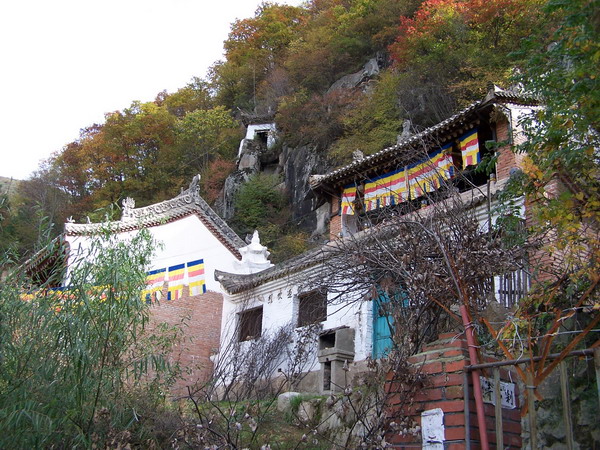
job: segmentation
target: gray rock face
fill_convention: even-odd
[[[238,163],[238,171],[229,176],[225,183],[224,191],[221,197],[215,204],[215,209],[221,217],[227,220],[231,219],[234,213],[233,204],[235,195],[243,183],[247,181],[252,174],[260,172],[271,174],[283,174],[283,188],[290,198],[293,219],[300,228],[311,233],[314,237],[326,234],[329,217],[329,205],[317,205],[309,185],[309,179],[311,175],[326,173],[331,168],[322,154],[317,153],[312,146],[290,147],[285,145],[268,148],[258,140],[244,139],[240,151],[240,157]],[[368,89],[369,82],[380,73],[380,71],[387,63],[382,55],[378,55],[367,62],[360,71],[344,76],[331,85],[327,93],[345,89],[353,89],[359,87],[364,90]]]
[[[364,66],[361,70],[355,73],[347,75],[334,82],[328,90],[328,94],[339,90],[348,89],[352,89],[357,87],[380,73],[380,66],[377,58],[371,58]]]
[[[291,200],[293,213],[293,218],[299,226],[306,230],[312,232],[317,229],[317,212],[313,210],[315,206],[315,200],[310,189],[309,182],[310,176],[317,173],[324,173],[328,170],[328,166],[324,158],[311,147],[305,146],[294,148],[283,145],[283,150],[280,156],[280,164],[284,177],[285,188]],[[321,222],[320,226],[321,230],[324,226]]]
[[[289,197],[293,216],[292,218],[300,228],[316,237],[326,233],[329,219],[329,205],[317,205],[314,197],[310,188],[309,179],[311,175],[326,173],[330,168],[324,156],[320,154],[311,146],[290,147],[286,145],[279,146],[275,145],[269,148],[258,140],[244,139],[240,151],[240,156],[238,162],[238,170],[229,176],[225,183],[221,197],[215,203],[214,208],[220,216],[229,221],[234,216],[234,199],[241,186],[255,173],[262,173],[282,175],[283,181],[281,187]],[[343,78],[334,84],[340,89],[346,86],[354,87],[354,81],[348,81],[355,75],[356,81],[360,82],[379,73],[379,65],[376,58],[372,58],[360,72],[360,76],[354,74]]]
[[[226,220],[230,220],[233,216],[234,212],[234,201],[236,193],[238,192],[242,184],[246,182],[254,172],[246,169],[241,171],[239,170],[228,176],[224,185],[222,194],[214,205],[214,209],[220,217]]]
[[[224,185],[222,194],[219,199],[215,202],[214,209],[220,216],[226,220],[230,220],[234,214],[234,204],[235,196],[243,183],[247,182],[250,177],[254,174],[262,171],[266,168],[273,165],[273,159],[276,165],[278,160],[277,154],[258,141],[249,139],[243,139],[238,166],[238,170],[230,175],[226,180]]]
[[[238,170],[247,170],[253,172],[257,172],[260,167],[260,159],[258,154],[254,153],[245,153],[241,155],[240,160],[238,164]]]
[[[279,151],[261,146],[252,140],[246,140],[243,145],[237,170],[226,179],[222,196],[215,202],[214,209],[226,220],[232,219],[234,212],[234,199],[242,184],[246,182],[253,174],[261,172],[272,174],[283,174],[282,189],[289,195],[293,213],[293,218],[298,226],[314,235],[320,235],[326,233],[329,216],[329,210],[328,205],[323,205],[315,211],[316,204],[309,183],[310,175],[326,172],[329,168],[324,157],[316,152],[312,147],[304,146],[295,148],[284,145]]]
[[[242,147],[240,153],[240,157],[238,163],[238,170],[246,170],[252,172],[256,172],[260,171],[261,167],[260,162],[260,155],[265,149],[261,146],[259,142],[253,140],[247,139],[242,140]]]
[[[319,399],[314,399],[310,400],[306,400],[301,402],[298,408],[297,414],[298,420],[302,423],[306,425],[312,425],[318,422],[319,414],[320,416],[321,400]]]

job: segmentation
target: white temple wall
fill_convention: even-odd
[[[233,264],[237,259],[206,227],[197,216],[191,215],[181,219],[161,225],[146,228],[158,245],[151,265],[147,270],[159,269],[200,259],[204,259],[206,290],[220,292],[220,284],[214,280],[214,270],[232,271]],[[67,235],[66,239],[70,246],[71,251],[69,256],[68,267],[72,265],[80,255],[85,255],[90,245],[92,239],[88,236],[72,236]],[[126,240],[139,231],[118,233],[119,239]]]
[[[298,319],[299,294],[310,291],[318,287],[307,284],[306,280],[312,279],[309,272],[319,271],[318,267],[289,276],[283,276],[275,280],[267,282],[257,288],[238,294],[224,294],[221,339],[221,357],[226,358],[227,349],[240,341],[239,330],[239,313],[262,306],[263,310],[261,336],[271,335],[282,327],[292,324],[297,334],[302,328],[296,327]],[[362,361],[372,354],[372,302],[363,300],[357,293],[349,293],[340,298],[336,298],[328,292],[327,319],[320,323],[322,330],[328,330],[345,326],[355,329],[354,346],[354,361]],[[317,357],[318,341],[314,342],[315,347],[311,357],[306,366],[312,371],[321,370]],[[287,368],[284,361],[280,366],[283,371]],[[242,346],[247,345],[242,341]]]

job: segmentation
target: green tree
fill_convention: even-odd
[[[19,271],[12,272],[0,287],[0,448],[89,447],[93,445],[103,447],[109,441],[104,425],[117,430],[134,429],[139,423],[134,404],[134,390],[146,398],[158,398],[175,373],[165,363],[164,348],[156,345],[158,334],[147,333],[148,307],[141,299],[141,290],[145,283],[145,271],[155,245],[143,231],[126,242],[121,241],[108,228],[92,240],[89,252],[69,268],[69,286],[56,291],[46,287],[61,282],[62,273],[55,273],[54,278],[34,291],[26,291],[31,282]],[[49,252],[62,252],[63,248],[55,243],[45,248]],[[145,377],[151,368],[153,375]]]
[[[342,119],[344,130],[344,135],[332,145],[329,150],[331,155],[338,160],[348,160],[354,150],[358,149],[369,155],[395,143],[402,123],[398,99],[399,80],[400,76],[394,71],[385,71],[381,75],[373,91],[362,96],[355,107],[349,110]]]
[[[210,87],[208,82],[197,77],[194,77],[191,82],[184,87],[179,89],[174,93],[170,94],[165,91],[160,92],[157,96],[155,103],[159,106],[165,106],[169,113],[179,118],[183,117],[188,113],[200,109],[209,109],[214,106],[214,102],[210,92]]]
[[[0,192],[0,255],[6,255],[14,246],[17,240],[13,222],[11,217],[12,213],[8,194],[4,192]],[[0,271],[2,268],[0,265]]]
[[[600,83],[598,79],[598,65],[600,61],[600,1],[578,0],[568,1],[550,0],[545,7],[545,18],[549,24],[557,23],[551,36],[537,35],[528,41],[521,55],[527,58],[516,79],[525,91],[541,99],[543,106],[524,123],[527,141],[519,148],[527,154],[523,180],[525,192],[531,197],[537,232],[552,230],[556,238],[547,243],[546,251],[562,260],[572,281],[588,281],[578,285],[582,288],[597,279],[600,267],[600,160],[597,152],[600,147]]]
[[[183,165],[182,172],[192,175],[199,172],[206,167],[207,163],[216,157],[220,157],[229,160],[234,159],[237,154],[237,149],[242,136],[240,124],[233,118],[230,112],[221,106],[206,110],[199,109],[187,114],[177,122],[176,127],[177,139],[180,153],[179,158]]]
[[[256,174],[249,179],[246,183],[242,185],[235,198],[235,213],[232,221],[238,233],[243,236],[251,233],[257,228],[260,232],[267,231],[269,224],[281,223],[281,215],[286,203],[285,197],[278,187],[280,183],[279,177],[272,175],[260,174]]]
[[[265,2],[257,10],[254,17],[240,20],[233,23],[228,38],[224,44],[226,61],[216,63],[212,69],[212,81],[217,90],[216,98],[219,103],[230,109],[240,108],[253,110],[257,104],[256,97],[257,88],[264,79],[280,64],[290,42],[297,37],[297,31],[303,24],[304,8],[273,4]]]
[[[509,53],[518,49],[522,39],[530,35],[531,31],[539,26],[541,0],[427,0],[422,3],[414,15],[402,17],[396,42],[389,47],[397,68],[412,75],[406,87],[412,95],[424,96],[421,108],[437,101],[441,94],[461,106],[480,99],[485,93],[487,83],[492,82],[502,85],[507,84],[513,62],[508,57]],[[435,117],[434,123],[446,117]],[[425,118],[416,121],[424,122]]]
[[[545,5],[543,18],[545,25],[528,40],[518,56],[524,61],[515,79],[527,94],[537,96],[542,105],[520,121],[526,138],[518,150],[525,152],[522,175],[513,178],[510,196],[526,195],[528,210],[532,219],[528,237],[539,245],[530,257],[536,282],[510,321],[501,330],[498,340],[507,357],[516,358],[524,353],[528,356],[542,355],[542,361],[527,367],[537,387],[573,349],[597,345],[597,337],[592,334],[600,320],[600,181],[600,159],[598,153],[600,146],[600,87],[597,77],[600,58],[600,2],[596,0],[549,0]],[[548,362],[546,354],[560,351],[559,357]]]

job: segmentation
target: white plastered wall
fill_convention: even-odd
[[[191,215],[178,220],[161,225],[147,228],[152,237],[158,244],[150,266],[147,270],[161,269],[199,259],[204,259],[206,290],[219,292],[221,288],[219,283],[214,280],[214,270],[233,271],[233,261],[237,261],[236,257],[210,232],[197,216]],[[70,247],[69,263],[69,268],[77,258],[86,254],[92,239],[88,236],[65,236]],[[132,237],[137,231],[118,233],[119,239],[126,240]]]
[[[263,132],[267,132],[267,148],[272,148],[276,141],[277,133],[277,129],[275,123],[266,123],[262,124],[252,124],[247,127],[246,135],[241,141],[239,147],[238,153],[238,157],[241,156],[243,145],[245,140],[252,140],[256,138],[257,133]]]
[[[232,343],[238,343],[237,329],[240,312],[261,306],[263,310],[262,335],[272,334],[280,328],[291,324],[295,327],[298,317],[298,295],[312,290],[319,286],[309,284],[304,280],[310,280],[320,268],[316,267],[291,275],[267,282],[256,288],[239,294],[224,294],[221,339],[221,357],[224,361],[227,357],[226,353]],[[337,298],[328,292],[327,318],[321,325],[323,330],[347,326],[355,330],[355,352],[354,361],[362,361],[372,354],[372,302],[362,300],[362,296],[357,293],[349,293]],[[316,358],[316,347],[311,360],[306,364],[310,371],[320,370],[320,366]],[[282,363],[281,370],[286,371],[285,363]],[[296,327],[297,332],[301,329]]]

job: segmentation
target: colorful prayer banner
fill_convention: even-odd
[[[341,208],[341,215],[355,215],[354,208],[354,201],[356,200],[357,186],[352,184],[345,187],[342,193]]]
[[[379,207],[388,206],[398,204],[408,200],[408,189],[406,172],[405,167],[392,172],[384,174],[365,183],[365,190],[364,201],[366,210],[370,211]]]
[[[462,156],[463,165],[463,169],[469,166],[476,165],[480,162],[480,154],[479,149],[477,129],[475,129],[460,137],[460,148]]]
[[[185,273],[185,264],[178,264],[168,268],[168,285],[167,300],[176,300],[182,297],[183,293],[183,289]]]
[[[202,258],[198,260],[186,263],[188,276],[190,295],[196,295],[206,293],[206,289],[204,273],[204,262]]]
[[[166,271],[165,267],[147,272],[146,283],[147,287],[142,292],[142,299],[147,301],[158,300],[162,291],[163,286],[165,279]]]
[[[406,168],[411,199],[417,198],[427,193],[432,192],[440,188],[444,180],[447,180],[453,176],[453,171],[452,158],[448,151],[452,144],[448,144],[430,156],[427,160],[415,163]]]
[[[364,200],[366,212],[382,207],[398,204],[421,196],[427,193],[439,189],[444,181],[450,179],[454,174],[454,168],[451,153],[452,143],[444,146],[434,153],[430,155],[428,159],[420,161],[372,179],[365,183]]]

